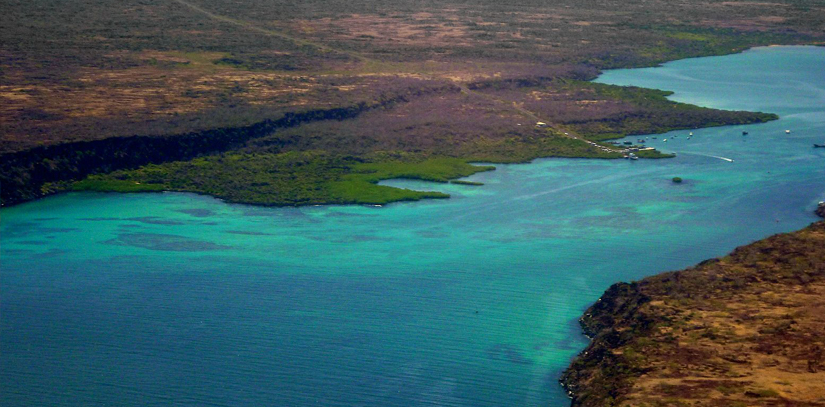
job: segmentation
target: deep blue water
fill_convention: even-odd
[[[679,155],[673,160],[614,161],[547,159],[521,165],[499,165],[497,170],[468,178],[486,183],[481,187],[393,181],[393,185],[448,191],[454,199],[397,204],[381,207],[340,206],[272,209],[227,204],[212,198],[188,194],[67,194],[2,210],[0,226],[0,405],[353,406],[564,406],[569,403],[556,380],[568,361],[586,345],[575,320],[610,284],[685,267],[771,234],[798,229],[816,220],[811,211],[825,196],[825,151],[811,146],[825,141],[825,49],[808,47],[759,48],[737,55],[676,61],[659,68],[607,72],[599,81],[674,90],[673,99],[714,107],[775,112],[782,120],[764,124],[704,129],[672,132],[648,143]],[[669,181],[676,175],[686,180],[680,186]]]

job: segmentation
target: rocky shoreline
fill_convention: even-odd
[[[614,284],[581,318],[581,325],[592,342],[572,363],[561,380],[571,397],[573,407],[644,406],[825,406],[825,220],[796,232],[777,235],[736,249],[728,256],[703,262],[690,269],[653,276],[637,282]],[[821,217],[825,206],[820,204],[818,211]]]

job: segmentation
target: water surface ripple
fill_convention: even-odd
[[[738,55],[677,61],[660,68],[607,72],[599,81],[675,90],[673,99],[712,107],[776,112],[782,120],[758,125],[692,130],[661,135],[648,144],[679,154],[676,159],[638,162],[552,159],[521,165],[499,165],[497,170],[470,177],[486,186],[434,185],[398,180],[395,184],[449,191],[455,199],[370,207],[264,208],[227,204],[211,198],[187,194],[67,194],[2,210],[0,289],[0,404],[7,406],[48,405],[193,406],[565,406],[569,403],[556,382],[560,372],[585,344],[575,318],[612,283],[685,267],[774,233],[798,229],[815,220],[812,211],[817,201],[825,199],[825,149],[812,149],[812,143],[825,143],[825,49],[808,47],[759,48]],[[676,175],[686,180],[678,186],[670,181]]]

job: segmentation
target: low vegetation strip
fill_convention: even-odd
[[[405,101],[410,97],[427,93],[458,92],[456,87],[442,85],[428,88],[420,88],[370,102],[362,102],[347,106],[285,113],[280,118],[261,121],[247,126],[211,129],[178,135],[113,137],[99,140],[85,141],[46,146],[0,155],[0,205],[7,206],[37,198],[64,189],[67,183],[80,180],[89,175],[125,169],[133,169],[144,165],[187,160],[200,156],[216,154],[240,148],[252,140],[270,135],[275,131],[320,121],[338,121],[350,119],[370,110],[387,107]],[[281,140],[278,147],[282,147],[286,142]]]
[[[290,206],[320,204],[383,204],[400,201],[410,201],[428,198],[448,198],[447,193],[419,191],[377,185],[382,180],[401,178],[442,182],[493,169],[489,166],[476,166],[459,159],[440,157],[423,158],[407,154],[376,154],[367,159],[330,154],[322,151],[304,151],[275,154],[226,154],[158,165],[149,165],[133,171],[118,171],[110,174],[93,176],[72,186],[74,190],[85,191],[141,192],[174,191],[204,193],[230,201],[271,206]]]
[[[366,106],[347,109],[334,109],[326,111],[315,111],[302,114],[289,114],[278,120],[269,120],[249,126],[209,130],[179,136],[157,137],[139,136],[112,138],[42,147],[4,155],[0,175],[0,182],[3,186],[0,197],[3,206],[10,205],[48,194],[51,190],[46,184],[83,179],[86,175],[143,165],[191,158],[237,148],[253,138],[265,136],[278,128],[294,126],[306,121],[330,119],[341,119],[358,115]]]
[[[823,220],[797,232],[777,235],[737,249],[726,257],[706,261],[691,269],[662,274],[631,283],[619,283],[609,288],[598,302],[587,310],[581,322],[586,333],[594,339],[564,374],[562,381],[573,397],[573,406],[592,407],[630,406],[699,406],[703,407],[798,406],[825,406],[825,224]]]

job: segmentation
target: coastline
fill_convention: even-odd
[[[795,141],[809,136],[790,111],[772,107],[708,109],[703,101],[671,102],[665,84],[638,88],[594,83],[605,72],[744,53],[770,55],[773,48],[825,47],[821,5],[716,2],[611,4],[565,2],[541,5],[482,2],[413,5],[310,2],[286,9],[259,2],[140,3],[136,8],[94,0],[91,4],[10,3],[5,33],[4,135],[0,143],[0,210],[4,214],[4,268],[10,292],[3,296],[4,318],[8,391],[1,398],[13,404],[136,403],[182,402],[383,405],[486,403],[493,405],[568,404],[556,377],[587,343],[573,323],[588,304],[610,287],[579,322],[592,341],[562,380],[577,406],[696,407],[825,407],[822,388],[825,281],[805,268],[821,272],[823,221],[789,234],[810,221],[810,196],[821,197],[822,155],[798,151]],[[639,145],[661,148],[625,157],[604,141],[681,130]],[[658,273],[682,268],[749,242],[730,255],[680,272]],[[513,168],[497,164],[527,163],[540,158],[581,158]],[[423,182],[382,183],[393,178],[453,184],[434,192]],[[496,163],[497,172],[463,178],[481,170],[472,163]],[[792,100],[797,91],[777,88],[770,98]],[[696,133],[693,144],[678,144],[690,130],[721,127]],[[719,89],[735,86],[722,71],[715,78]],[[654,162],[632,159],[668,157],[678,151],[679,159]],[[53,380],[57,371],[79,380]],[[427,199],[421,203],[371,207]]]
[[[527,163],[540,158],[619,159],[623,154],[604,142],[630,136],[667,133],[671,131],[760,123],[779,119],[771,113],[721,110],[670,101],[666,98],[671,92],[627,86],[606,85],[588,81],[561,87],[593,87],[596,93],[605,92],[607,99],[654,105],[653,115],[642,120],[632,116],[624,123],[623,119],[601,119],[563,127],[571,134],[552,128],[534,129],[516,138],[483,137],[451,147],[444,151],[437,149],[412,152],[398,151],[379,151],[361,154],[314,149],[304,150],[279,149],[258,152],[243,144],[274,136],[265,133],[277,129],[299,127],[302,123],[355,120],[371,111],[382,107],[390,109],[400,102],[395,99],[373,105],[359,105],[298,114],[287,113],[279,120],[269,120],[238,128],[220,128],[178,135],[117,137],[42,147],[6,154],[2,174],[5,186],[0,204],[6,207],[67,191],[119,192],[123,193],[168,191],[201,193],[236,203],[270,206],[291,206],[341,204],[380,204],[434,198],[449,198],[442,194],[376,186],[377,181],[395,178],[419,179],[448,182],[473,173],[465,171],[445,176],[439,171],[434,172],[424,166],[407,174],[369,178],[369,195],[333,194],[322,196],[300,196],[294,199],[280,199],[284,192],[280,189],[270,194],[257,194],[252,198],[239,198],[223,186],[181,185],[212,171],[227,173],[233,169],[222,168],[226,158],[241,165],[244,173],[260,171],[259,155],[275,162],[290,161],[294,155],[323,157],[310,163],[323,175],[324,182],[315,186],[341,181],[339,172],[328,172],[328,162],[335,168],[344,168],[344,174],[358,173],[360,164],[383,166],[398,163],[404,167],[431,160],[450,160],[455,167],[481,161],[496,164]],[[201,172],[188,179],[179,179],[176,174],[182,167],[199,167]],[[638,156],[647,159],[670,158],[674,155],[654,150]],[[286,175],[295,177],[294,166],[289,166]],[[153,172],[152,178],[141,178],[141,172]],[[256,190],[255,184],[243,188],[245,193]],[[133,158],[129,152],[139,152]]]
[[[806,17],[819,8],[774,8],[760,3],[734,4],[707,2],[678,6],[661,3],[618,8],[591,4],[551,5],[549,14],[515,12],[505,5],[479,1],[475,16],[456,14],[453,5],[409,9],[351,6],[334,11],[345,19],[324,20],[330,6],[314,2],[291,14],[252,5],[178,2],[175,9],[121,16],[116,5],[100,4],[106,11],[82,27],[61,16],[79,12],[73,4],[52,14],[39,14],[31,3],[14,4],[11,10],[31,23],[6,30],[11,44],[27,44],[8,51],[9,84],[4,111],[8,125],[0,143],[1,205],[6,206],[73,188],[69,184],[116,171],[136,171],[151,165],[176,165],[208,157],[317,151],[364,160],[376,152],[508,163],[547,157],[615,158],[617,151],[585,145],[584,140],[596,142],[630,135],[657,134],[671,130],[768,121],[776,117],[739,112],[695,111],[691,106],[661,103],[667,92],[636,88],[607,89],[590,81],[607,70],[652,67],[679,60],[735,54],[759,47],[824,45],[820,22]],[[234,199],[223,191],[202,187],[176,188],[169,177],[153,180],[152,190],[192,191],[254,204],[294,205],[296,200]],[[125,28],[143,25],[150,14],[176,26],[184,19],[188,28],[170,36],[159,25],[138,35]],[[204,37],[198,30],[203,23],[213,24],[219,35]],[[99,38],[109,38],[112,25],[126,30],[103,47]],[[324,21],[318,27],[294,27],[304,19]],[[32,38],[26,26],[45,26],[40,34]],[[96,190],[136,190],[122,185],[109,189],[99,183]],[[306,195],[298,200],[315,204],[326,202]],[[401,19],[402,24],[386,24],[388,14]],[[549,131],[535,132],[532,125],[541,123]],[[58,91],[64,98],[41,97]],[[231,185],[252,190],[258,185]]]
[[[822,311],[825,307],[825,221],[819,221],[799,231],[776,235],[738,248],[725,257],[703,261],[693,268],[651,276],[636,282],[614,284],[580,319],[581,328],[592,341],[571,363],[560,380],[570,396],[572,407],[598,407],[652,405],[739,406],[787,405],[792,406],[825,406],[825,364],[822,350],[825,346]]]

